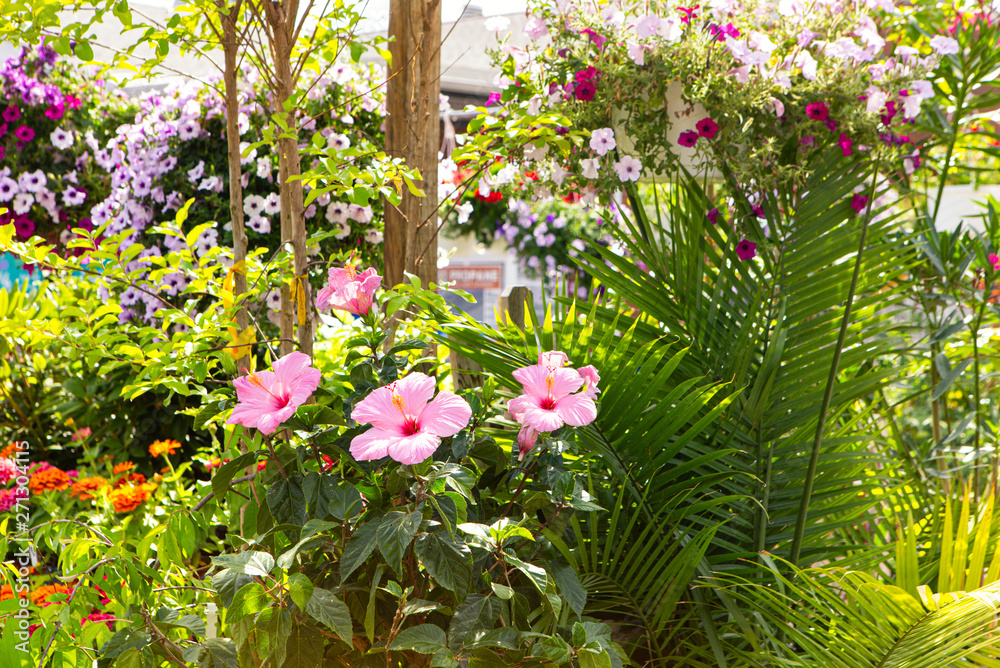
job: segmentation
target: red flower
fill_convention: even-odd
[[[824,121],[828,119],[829,115],[829,111],[825,103],[821,101],[806,104],[806,114],[811,120]]]
[[[710,140],[714,138],[718,131],[718,124],[710,118],[704,118],[695,125],[700,136]]]
[[[591,80],[585,80],[576,84],[574,88],[574,95],[578,100],[586,102],[592,101],[594,99],[596,92],[596,86]]]
[[[685,147],[694,147],[699,138],[699,132],[692,130],[688,130],[681,133],[678,138],[677,143]]]

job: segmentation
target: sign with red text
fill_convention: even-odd
[[[502,289],[504,267],[502,263],[492,264],[460,265],[453,264],[437,269],[440,282],[454,282],[454,287],[464,290],[498,290]]]

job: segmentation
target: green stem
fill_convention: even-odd
[[[791,549],[790,562],[797,566],[800,557],[805,528],[827,416],[831,402],[839,366],[840,357],[845,343],[863,258],[878,179],[880,155],[874,164],[873,179],[865,216],[861,231],[855,265],[842,321],[818,418],[817,428],[803,490]]]
[[[987,282],[984,278],[984,291],[982,297],[982,301],[971,331],[973,348],[974,389],[975,415],[974,447],[976,464],[974,468],[974,493],[977,501],[979,497],[979,460],[981,444],[982,416],[981,393],[980,384],[981,380],[980,359],[978,340],[978,334],[992,290],[992,282]],[[997,465],[995,458],[994,463],[994,473]]]
[[[953,117],[951,131],[951,136],[946,153],[944,164],[940,175],[931,224],[934,224],[937,218],[950,165],[961,124],[962,113],[965,95],[964,89],[956,95],[955,113]]]

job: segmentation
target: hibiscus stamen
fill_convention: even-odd
[[[251,373],[248,377],[250,384],[264,391],[269,395],[279,401],[283,401],[271,392],[264,384],[261,378],[255,373]]]

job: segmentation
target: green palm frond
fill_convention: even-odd
[[[945,668],[953,666],[995,666],[1000,655],[1000,631],[995,624],[1000,607],[1000,582],[973,591],[919,598],[898,587],[879,582],[866,573],[833,568],[800,570],[785,562],[781,568],[770,558],[766,559],[771,581],[765,584],[725,575],[710,581],[711,586],[721,588],[751,610],[742,629],[751,628],[755,637],[745,638],[746,646],[731,651],[746,667],[801,666],[832,668]]]

